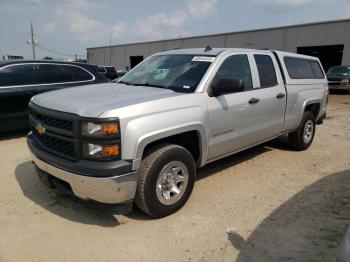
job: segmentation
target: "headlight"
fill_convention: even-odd
[[[120,158],[120,145],[119,143],[107,144],[87,143],[83,145],[84,153],[85,157],[90,158],[105,160],[117,159]]]
[[[85,136],[105,137],[116,136],[118,136],[120,132],[119,123],[115,122],[105,123],[85,122],[82,125],[82,134]]]

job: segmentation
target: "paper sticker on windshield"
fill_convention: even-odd
[[[192,61],[201,62],[208,62],[210,63],[214,61],[215,57],[205,56],[194,56],[192,60]]]

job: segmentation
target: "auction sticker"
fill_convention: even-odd
[[[194,56],[192,60],[192,61],[201,62],[210,62],[210,63],[214,61],[215,57],[207,56]]]

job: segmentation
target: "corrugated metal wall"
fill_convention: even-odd
[[[141,43],[120,45],[109,47],[88,48],[88,57],[89,63],[103,65],[111,65],[115,66],[119,69],[125,69],[126,66],[130,67],[130,56],[142,56],[145,58],[152,54],[167,50],[186,48],[205,47],[209,45],[213,47],[234,47],[264,49],[273,49],[293,52],[297,52],[297,47],[312,46],[334,45],[343,44],[344,48],[342,64],[350,64],[350,20],[342,20],[340,21],[335,21],[311,24],[304,25],[290,26],[282,28],[269,29],[204,36],[179,39],[175,39]]]

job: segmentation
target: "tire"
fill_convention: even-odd
[[[312,143],[314,138],[316,128],[314,115],[310,112],[306,110],[303,115],[302,119],[297,129],[293,132],[288,134],[289,143],[292,148],[298,151],[302,151],[308,149]]]
[[[155,148],[145,156],[141,163],[139,171],[139,177],[135,199],[135,203],[142,211],[155,218],[159,218],[164,217],[176,212],[186,203],[192,192],[196,175],[196,168],[194,159],[190,152],[181,146],[170,144],[164,144]]]

